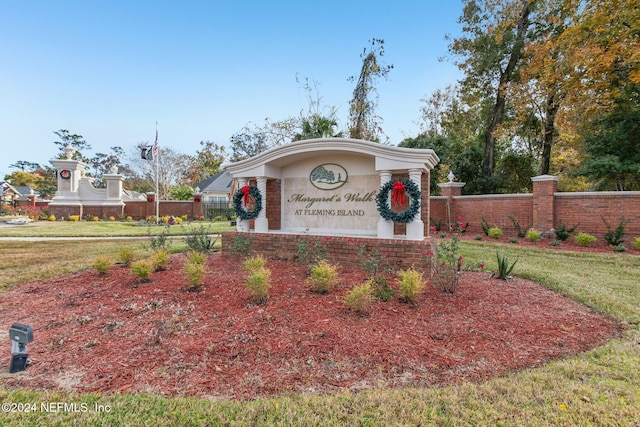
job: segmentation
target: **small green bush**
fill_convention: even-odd
[[[189,235],[184,238],[185,243],[190,250],[199,252],[208,253],[213,250],[214,246],[217,241],[217,237],[212,238],[210,234],[209,235],[209,230],[202,225],[198,228],[192,228]]]
[[[312,265],[310,276],[306,279],[307,282],[315,292],[324,293],[328,293],[332,287],[336,286],[338,275],[337,270],[337,266],[329,263],[325,260],[321,260]]]
[[[95,267],[99,274],[106,274],[111,266],[113,265],[113,262],[111,258],[107,256],[100,256],[95,259],[93,265]]]
[[[403,301],[407,302],[414,303],[419,294],[424,290],[426,283],[424,282],[422,273],[412,268],[407,270],[402,270],[397,273],[399,278],[398,283],[399,290]]]
[[[557,239],[564,242],[565,241],[569,238],[572,232],[576,229],[577,225],[572,226],[574,227],[569,228],[560,220],[558,223],[558,228],[555,230],[556,238]]]
[[[204,253],[197,251],[192,251],[187,254],[187,262],[195,264],[205,264],[206,259],[206,255]]]
[[[345,295],[344,300],[345,304],[352,310],[358,314],[362,315],[368,312],[374,300],[372,286],[373,279],[369,279],[364,283],[355,286],[349,293]]]
[[[131,271],[133,275],[137,277],[140,281],[144,282],[148,281],[153,268],[153,263],[149,260],[140,260],[131,264]]]
[[[228,249],[230,253],[242,256],[247,256],[251,250],[253,245],[253,236],[249,236],[245,233],[238,233],[234,239],[229,245]]]
[[[541,237],[541,232],[535,229],[530,229],[526,232],[526,236],[525,236],[529,241],[534,242],[539,241]]]
[[[183,266],[183,270],[189,283],[188,290],[193,291],[200,290],[202,286],[204,278],[207,272],[206,266],[204,262],[200,262],[200,260],[197,256],[190,259],[188,259]],[[198,254],[197,251],[193,253]]]
[[[575,237],[574,235],[574,239],[577,244],[581,246],[589,246],[597,241],[596,237],[590,234],[583,232],[579,232]]]
[[[130,266],[130,264],[134,261],[135,257],[136,254],[134,249],[129,247],[123,247],[118,250],[118,258],[121,263],[125,266]]]
[[[262,267],[251,272],[248,277],[245,283],[246,288],[251,292],[251,296],[255,303],[260,304],[265,301],[268,296],[268,292],[270,285],[270,278],[271,272],[269,269]]]
[[[474,238],[476,241],[480,241],[482,240],[482,236],[480,235],[475,235]]]
[[[242,269],[249,272],[253,272],[264,268],[265,262],[265,258],[261,255],[256,255],[251,257],[244,260],[242,264]]]
[[[620,244],[612,246],[613,251],[618,252],[626,252],[626,246],[622,243],[620,243]]]
[[[636,237],[634,240],[633,245],[636,249],[640,249],[640,237]]]
[[[170,260],[169,252],[165,249],[157,249],[151,257],[152,266],[154,271],[160,271],[164,270],[165,266]]]
[[[509,240],[509,242],[514,244],[517,243],[518,243],[518,239],[514,237],[510,237]]]
[[[488,236],[495,239],[499,239],[503,234],[502,230],[499,227],[495,226],[493,227],[491,227],[488,231]]]

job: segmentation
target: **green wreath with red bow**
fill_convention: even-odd
[[[401,223],[409,223],[414,219],[420,208],[421,204],[421,192],[417,185],[412,181],[408,179],[391,180],[382,186],[376,197],[377,209],[381,217],[386,220]],[[389,205],[389,192],[392,192],[392,200],[399,205],[404,205],[406,195],[411,199],[408,207],[404,212],[396,212],[391,209]]]
[[[262,196],[257,187],[246,185],[235,192],[233,199],[233,205],[235,213],[238,219],[245,220],[256,218],[262,209]],[[246,210],[247,205],[252,201],[254,202],[254,208],[250,211]]]

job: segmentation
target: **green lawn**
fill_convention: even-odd
[[[290,425],[345,426],[431,425],[440,426],[637,426],[640,421],[640,272],[640,256],[630,254],[586,254],[547,249],[525,249],[514,246],[483,242],[461,242],[462,254],[470,262],[485,261],[489,269],[496,269],[495,253],[497,249],[519,259],[513,274],[534,279],[555,290],[614,318],[627,326],[623,335],[594,350],[543,366],[507,375],[478,384],[466,383],[453,386],[400,390],[374,389],[356,393],[344,392],[328,395],[294,395],[249,401],[212,401],[208,399],[121,394],[109,395],[68,393],[56,391],[9,391],[0,387],[0,402],[12,404],[35,404],[36,411],[24,413],[0,412],[0,425],[16,426],[67,425],[129,425],[164,426],[187,425]],[[56,252],[56,242],[39,242],[30,248],[15,242],[1,242],[0,265],[5,266],[15,251],[36,256],[46,251]],[[95,253],[116,248],[94,247],[104,242],[82,242],[82,251],[77,251],[70,269],[89,268]],[[59,402],[86,405],[87,412],[43,412],[39,404],[48,402]],[[43,276],[35,265],[25,268],[36,278]],[[3,274],[14,275],[20,266],[3,269]],[[45,267],[55,261],[43,259]],[[54,267],[49,274],[60,274]],[[95,411],[95,404],[100,405],[101,411]]]
[[[113,221],[35,221],[29,224],[6,227],[0,227],[0,237],[106,237],[129,236],[140,236],[157,235],[163,233],[170,235],[187,235],[194,229],[202,227],[209,233],[214,234],[235,229],[231,226],[229,221],[212,222],[208,221],[183,222],[182,224],[169,226],[150,224],[145,222],[129,221],[125,222]]]

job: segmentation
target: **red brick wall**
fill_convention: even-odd
[[[327,251],[327,260],[332,263],[336,263],[346,266],[359,266],[363,259],[357,255],[359,248],[363,246],[366,250],[365,254],[370,255],[373,250],[377,250],[385,258],[385,266],[394,269],[408,268],[412,266],[430,272],[431,258],[426,252],[434,251],[433,240],[427,237],[424,241],[413,241],[394,239],[385,239],[337,236],[301,235],[292,234],[224,232],[222,236],[222,252],[224,256],[236,256],[230,251],[229,247],[238,235],[244,235],[252,240],[251,253],[262,254],[265,258],[289,261],[295,261],[298,244],[306,245],[311,244],[326,247]]]
[[[556,193],[554,204],[556,228],[560,220],[568,227],[579,224],[577,229],[594,235],[599,238],[607,229],[602,217],[608,222],[612,229],[616,228],[622,217],[629,221],[625,229],[625,242],[631,242],[636,237],[640,237],[640,192],[591,192],[589,193]]]

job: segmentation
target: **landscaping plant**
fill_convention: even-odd
[[[519,238],[523,238],[525,237],[525,233],[522,229],[517,219],[511,216],[509,216],[510,221],[511,220],[514,227],[517,233],[517,235]]]
[[[93,264],[94,268],[98,271],[99,274],[106,274],[111,266],[113,265],[113,262],[111,258],[107,256],[100,256],[95,259]]]
[[[166,264],[170,261],[169,253],[166,249],[162,249],[158,248],[151,257],[151,261],[154,271],[160,271],[164,270]]]
[[[368,279],[367,281],[359,285],[355,285],[351,291],[345,295],[344,300],[345,304],[356,313],[360,315],[367,314],[374,300],[373,290],[372,287],[373,279]]]
[[[507,254],[502,255],[496,250],[497,262],[498,266],[497,277],[503,280],[507,280],[509,276],[513,270],[517,261],[517,259],[510,264],[509,259],[509,255]]]
[[[250,292],[254,303],[261,304],[267,299],[270,285],[270,279],[271,271],[266,268],[262,267],[255,270],[251,271],[245,282],[245,286]]]
[[[612,247],[620,247],[624,241],[623,238],[625,234],[625,228],[628,222],[624,217],[621,218],[619,223],[615,230],[612,230],[610,224],[606,221],[604,217],[601,217],[607,229],[607,231],[604,235],[605,242]]]
[[[535,229],[529,229],[526,233],[526,238],[531,242],[536,242],[540,240],[541,236],[541,232]]]
[[[426,284],[423,278],[423,274],[413,268],[406,270],[400,270],[397,274],[399,278],[398,285],[402,300],[409,303],[415,303],[417,297],[424,289]]]
[[[249,272],[253,272],[263,268],[265,264],[265,260],[263,256],[258,254],[248,258],[243,261],[242,265],[242,269]]]
[[[131,270],[132,274],[138,278],[140,282],[145,282],[149,281],[149,278],[153,268],[153,263],[149,260],[140,260],[131,264]]]
[[[574,227],[569,228],[560,220],[558,223],[558,227],[555,231],[556,239],[563,242],[566,241],[575,230],[577,226],[577,225],[572,226]]]
[[[488,236],[495,239],[499,239],[503,234],[502,230],[498,227],[496,226],[492,226],[488,231]]]
[[[210,234],[210,230],[204,227],[205,226],[201,224],[199,228],[191,228],[188,236],[184,238],[185,243],[190,250],[199,252],[208,253],[212,251],[217,241],[217,237],[213,239]]]
[[[329,263],[325,260],[320,260],[312,266],[310,274],[306,281],[316,293],[328,293],[337,283],[338,274],[337,271],[337,266]]]
[[[118,258],[121,263],[126,267],[130,266],[130,264],[134,261],[135,257],[135,251],[133,248],[127,247],[123,247],[118,250]]]
[[[206,256],[201,252],[194,251],[189,253],[186,261],[183,267],[186,276],[189,283],[188,290],[191,291],[197,291],[201,289],[203,282],[203,280],[207,273],[206,264]]]
[[[575,237],[574,235],[574,239],[577,244],[581,246],[589,246],[597,241],[596,237],[590,234],[583,232],[579,232]]]

